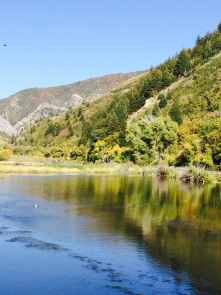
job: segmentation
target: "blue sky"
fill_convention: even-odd
[[[0,32],[0,97],[4,98],[26,88],[56,86],[63,85],[94,77],[123,72],[129,72],[148,69],[151,65],[156,66],[185,47],[193,47],[198,34],[203,36],[209,31],[213,31],[218,25],[221,20],[221,0],[189,0],[182,1],[172,0],[56,0],[0,0],[0,24],[1,28]],[[2,46],[7,43],[7,47]]]

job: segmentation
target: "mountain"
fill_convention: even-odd
[[[21,130],[26,125],[42,117],[47,117],[60,111],[68,110],[71,107],[75,108],[85,102],[89,102],[100,97],[105,93],[120,85],[126,81],[143,73],[144,72],[135,72],[131,73],[123,73],[94,78],[63,86],[44,88],[32,88],[21,91],[5,99],[0,100],[0,130],[11,136],[14,132]]]
[[[5,144],[11,141],[9,140],[11,139],[10,136],[5,133],[0,131],[0,144]]]
[[[160,65],[141,75],[129,80],[95,100],[74,109],[69,110],[47,119],[42,119],[24,130],[16,142],[21,146],[14,149],[16,153],[40,154],[40,156],[94,162],[134,162],[141,165],[163,163],[179,166],[193,165],[203,167],[207,166],[220,165],[221,160],[221,31],[221,23],[213,33],[208,33],[203,37],[197,37],[195,48],[183,49],[175,57],[170,58]]]

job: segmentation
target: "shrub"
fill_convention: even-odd
[[[157,177],[165,177],[167,173],[167,171],[166,167],[161,165],[162,166],[158,166],[157,171]]]
[[[13,154],[12,150],[8,149],[1,149],[0,152],[0,161],[7,161],[11,158]]]
[[[211,182],[215,180],[215,178],[207,171],[206,171],[203,169],[191,167],[192,168],[187,167],[189,168],[184,169],[181,178],[182,180],[196,182]]]

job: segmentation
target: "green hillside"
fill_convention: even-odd
[[[57,116],[37,122],[22,134],[18,142],[19,146],[14,148],[16,153],[34,153],[41,151],[41,155],[48,157],[53,157],[84,161],[125,162],[132,161],[139,164],[155,164],[162,160],[171,165],[181,166],[191,164],[205,166],[219,165],[221,161],[221,46],[221,23],[213,33],[207,33],[205,37],[197,37],[196,44],[193,49],[184,49],[177,55],[157,67],[129,82],[125,83],[108,94],[92,102],[85,102],[82,107],[70,110]]]

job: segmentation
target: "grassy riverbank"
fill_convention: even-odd
[[[67,163],[69,162],[61,163],[50,163],[28,162],[22,162],[6,161],[4,162],[0,162],[0,173],[38,174],[82,174],[120,174],[125,175],[123,174],[134,175],[140,175],[144,173],[152,174],[156,172],[156,168],[147,168],[132,164],[130,165],[113,163],[111,164],[93,164],[89,163],[85,164],[77,163]]]
[[[100,164],[86,163],[86,164],[68,161],[55,163],[53,160],[49,161],[38,159],[38,160],[28,157],[25,157],[17,159],[16,158],[10,161],[0,161],[0,173],[7,174],[47,174],[74,175],[85,174],[92,175],[96,174],[129,175],[138,175],[155,177],[164,177],[181,179],[186,181],[203,182],[213,182],[215,181],[220,182],[221,178],[221,172],[214,172],[206,171],[203,169],[191,167],[169,167],[164,165],[154,166],[140,166],[132,163],[128,164],[122,164],[116,163],[106,164],[102,163]]]

